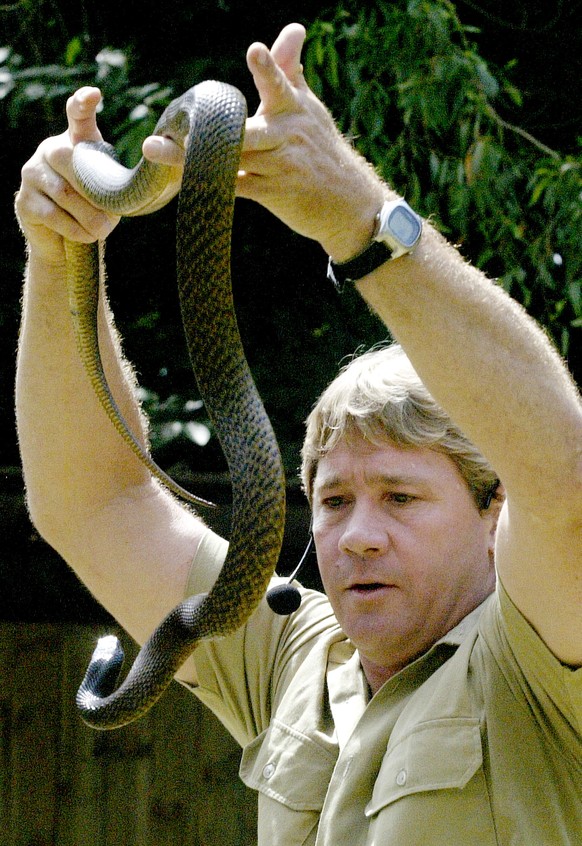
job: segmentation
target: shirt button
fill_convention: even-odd
[[[268,780],[272,777],[274,773],[276,768],[274,763],[268,763],[264,768],[262,772],[263,777]]]
[[[406,770],[402,769],[398,773],[396,777],[396,782],[398,786],[404,786],[407,780],[407,775]]]

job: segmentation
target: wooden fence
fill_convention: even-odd
[[[219,846],[248,846],[255,842],[255,796],[237,780],[239,750],[214,717],[198,704],[194,697],[176,683],[144,719],[115,732],[97,732],[85,726],[75,712],[74,695],[100,630],[75,625],[4,623],[0,627],[0,846]],[[129,658],[134,652],[124,639]]]

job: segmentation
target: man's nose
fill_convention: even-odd
[[[340,551],[361,557],[383,554],[387,549],[390,543],[389,534],[383,520],[372,509],[365,507],[355,507],[351,514],[339,541]]]

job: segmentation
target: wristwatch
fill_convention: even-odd
[[[386,201],[376,216],[376,224],[371,244],[356,256],[346,262],[336,263],[329,257],[327,276],[341,293],[345,282],[354,282],[370,273],[389,260],[395,259],[411,251],[418,242],[422,231],[422,220],[402,198],[391,201]]]

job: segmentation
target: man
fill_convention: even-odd
[[[262,103],[248,123],[237,193],[262,203],[297,231],[318,241],[333,259],[336,276],[350,272],[363,299],[382,317],[409,357],[394,348],[354,362],[327,391],[310,418],[304,454],[304,481],[313,509],[313,533],[326,596],[305,590],[300,609],[289,618],[276,617],[263,603],[243,632],[199,648],[178,674],[221,719],[244,748],[240,776],[259,793],[260,844],[517,844],[574,844],[582,831],[582,543],[582,418],[580,397],[554,349],[521,308],[471,266],[429,225],[401,257],[379,262],[368,251],[380,211],[398,198],[338,134],[328,113],[307,87],[301,72],[302,26],[284,28],[271,50],[254,43],[247,57]],[[87,242],[107,235],[117,221],[92,207],[75,192],[70,167],[71,144],[100,136],[95,121],[98,91],[84,88],[68,102],[69,133],[44,142],[24,169],[16,210],[30,246],[16,387],[18,424],[31,515],[39,529],[136,640],[143,642],[169,609],[186,595],[207,589],[221,566],[225,543],[157,485],[117,436],[95,401],[79,363],[69,325],[63,271],[63,236]],[[145,437],[146,429],[103,297],[100,316],[106,372],[125,417]],[[183,155],[169,140],[149,139],[143,147],[148,156],[175,165],[177,185]]]

